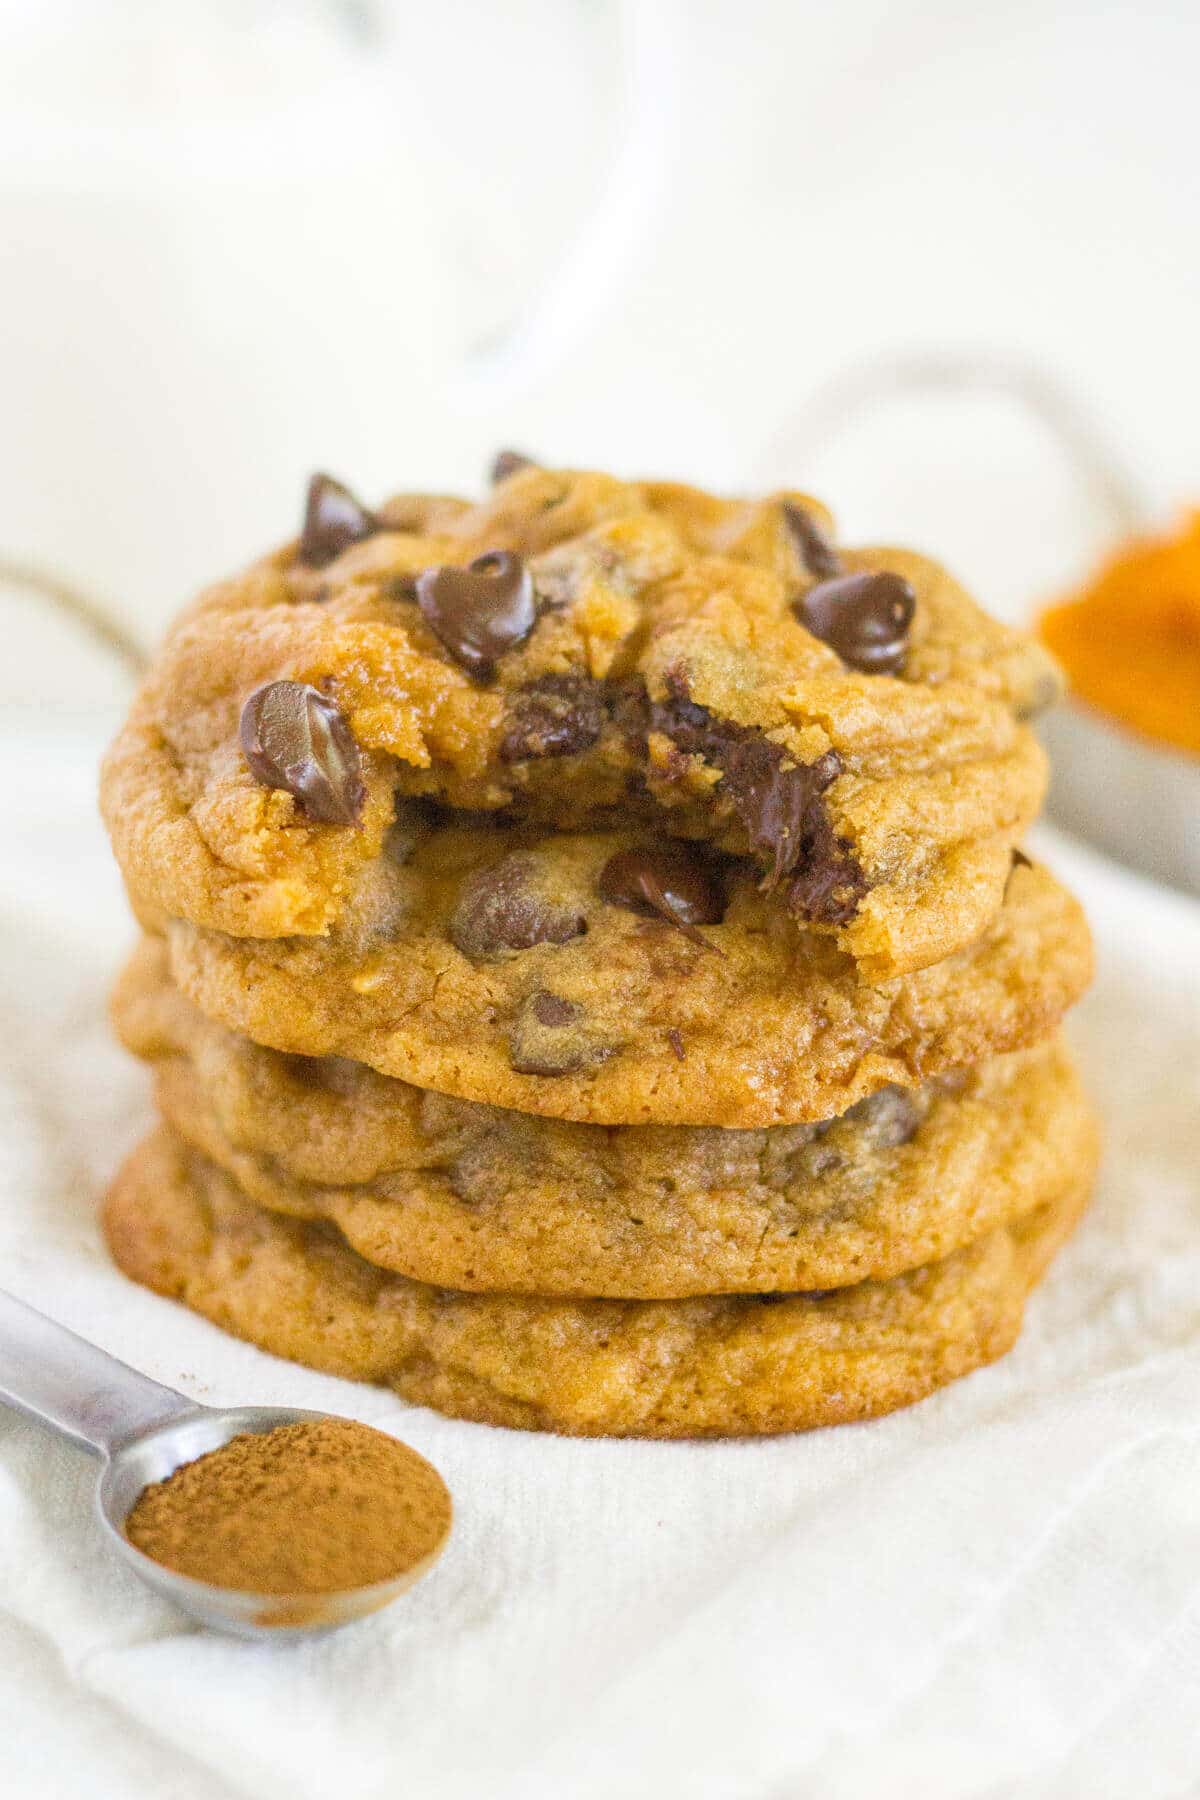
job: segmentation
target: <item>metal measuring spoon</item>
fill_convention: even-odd
[[[200,1405],[129,1367],[7,1293],[0,1291],[0,1399],[103,1459],[95,1493],[97,1518],[111,1546],[145,1583],[206,1626],[247,1638],[291,1638],[326,1630],[382,1608],[426,1574],[444,1550],[450,1527],[423,1560],[389,1582],[328,1593],[262,1594],[214,1586],[171,1571],[138,1550],[125,1535],[124,1522],[146,1486],[164,1480],[178,1468],[246,1433],[265,1433],[284,1425],[325,1420],[329,1415],[307,1410],[275,1407],[213,1408]]]

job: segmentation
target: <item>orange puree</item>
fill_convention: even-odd
[[[1075,696],[1147,735],[1187,751],[1200,754],[1200,513],[1188,515],[1174,536],[1132,540],[1115,553],[1079,593],[1042,614],[1041,636],[1068,671]]]

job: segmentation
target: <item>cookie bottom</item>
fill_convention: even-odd
[[[1081,1167],[1058,1196],[951,1256],[899,1277],[820,1294],[651,1301],[567,1300],[463,1293],[418,1283],[365,1262],[330,1227],[270,1215],[247,1200],[226,1174],[162,1128],[133,1152],[114,1181],[105,1206],[105,1227],[114,1258],[125,1273],[267,1351],[339,1376],[390,1385],[406,1399],[467,1420],[581,1436],[716,1437],[788,1432],[879,1416],[913,1402],[1004,1354],[1017,1339],[1027,1296],[1085,1208],[1093,1170]]]

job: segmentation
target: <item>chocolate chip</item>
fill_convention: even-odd
[[[793,602],[793,611],[807,630],[827,644],[851,667],[868,674],[893,674],[903,667],[916,600],[910,584],[896,573],[884,571],[845,574],[818,582]]]
[[[832,925],[845,925],[855,916],[859,902],[866,890],[866,883],[848,845],[835,837],[826,822],[829,845],[818,854],[815,848],[808,851],[803,866],[788,882],[784,891],[788,909],[796,916],[811,922]]]
[[[583,1009],[576,1003],[567,1000],[547,990],[539,990],[529,1000],[529,1010],[532,1020],[545,1027],[560,1027],[579,1021],[583,1016]]]
[[[399,603],[415,603],[417,599],[417,576],[412,573],[390,575],[382,584],[380,592],[382,598]]]
[[[457,661],[478,679],[490,679],[500,656],[527,640],[538,618],[532,578],[519,557],[505,550],[485,553],[464,568],[445,566],[426,569],[415,580],[416,601],[426,622]]]
[[[498,452],[493,461],[490,472],[490,477],[493,487],[520,470],[534,465],[533,459],[518,451],[510,449],[505,449]]]
[[[644,914],[659,915],[693,941],[707,948],[714,948],[696,928],[700,924],[718,924],[724,916],[725,899],[719,879],[693,852],[681,846],[677,848],[633,848],[616,853],[603,867],[596,882],[599,893],[609,902]]]
[[[614,1053],[617,1046],[594,1030],[582,1006],[545,990],[537,990],[522,1003],[511,1034],[509,1048],[510,1065],[519,1073],[551,1077],[576,1073],[598,1064]]]
[[[1004,894],[1004,899],[1007,900],[1010,886],[1015,872],[1020,868],[1032,869],[1034,865],[1032,861],[1021,849],[1014,847],[1011,852],[1010,866],[1006,880]]]
[[[792,878],[785,890],[788,906],[798,916],[814,923],[843,924],[853,917],[867,885],[850,846],[835,834],[821,796],[842,771],[841,759],[831,750],[812,764],[796,764],[781,747],[762,732],[719,719],[687,698],[686,682],[677,674],[669,683],[671,698],[649,706],[649,727],[666,735],[684,754],[697,755],[723,771],[717,791],[727,800],[745,831],[754,855],[767,864],[766,885],[770,889]]]
[[[506,764],[531,759],[562,757],[590,748],[599,739],[606,715],[602,686],[588,677],[568,674],[550,674],[519,691],[512,699],[510,722],[500,745],[500,760]]]
[[[326,474],[318,473],[311,477],[308,487],[304,520],[298,553],[300,561],[313,568],[322,568],[353,544],[369,537],[380,528],[378,521],[345,486]]]
[[[242,709],[239,730],[241,748],[254,778],[263,785],[292,793],[310,820],[351,825],[360,819],[366,796],[359,749],[345,718],[333,701],[314,687],[282,679],[260,687],[249,696]]]
[[[449,934],[457,949],[474,960],[490,960],[507,952],[526,950],[539,943],[564,943],[586,932],[586,921],[581,909],[557,892],[533,859],[515,853],[494,866],[478,870],[463,883],[449,927]]]
[[[784,518],[795,547],[806,571],[818,580],[825,580],[843,574],[843,564],[835,547],[812,514],[792,501],[784,501],[783,506]]]
[[[406,797],[397,800],[395,817],[385,833],[382,848],[383,856],[396,867],[403,867],[410,862],[418,846],[427,835],[433,818],[432,809],[417,799]]]

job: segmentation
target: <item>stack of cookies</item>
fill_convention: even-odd
[[[881,1414],[1002,1355],[1016,1339],[1026,1298],[1083,1209],[1096,1157],[1095,1126],[1057,1029],[1090,976],[1089,934],[1076,902],[1018,847],[1043,798],[1045,763],[1027,721],[1057,695],[1055,668],[1034,643],[988,619],[941,568],[910,551],[838,547],[826,511],[799,493],[729,502],[683,486],[550,470],[506,454],[485,502],[406,494],[371,512],[331,478],[313,479],[300,539],[202,595],[166,639],[104,768],[103,810],[144,936],[114,997],[118,1033],[154,1069],[161,1126],[125,1163],[106,1202],[108,1241],[125,1272],[266,1349],[470,1419],[581,1434],[694,1436],[784,1431]]]

